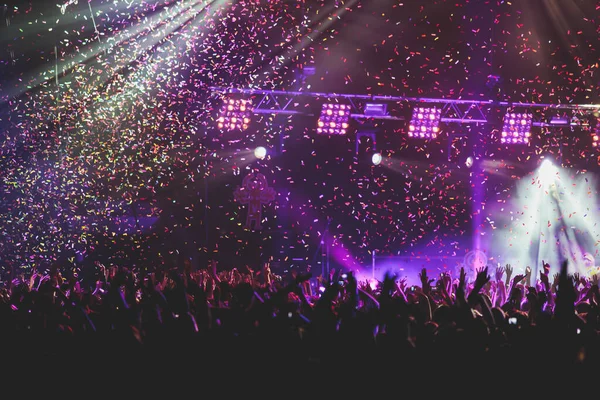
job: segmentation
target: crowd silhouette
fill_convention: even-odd
[[[544,263],[538,278],[533,276],[528,266],[523,274],[515,274],[511,266],[478,269],[470,280],[462,268],[458,277],[445,273],[431,278],[424,267],[419,274],[420,285],[408,286],[405,279],[388,274],[377,285],[357,280],[352,272],[333,271],[328,277],[294,274],[284,278],[273,274],[267,262],[255,271],[251,268],[221,270],[213,260],[207,268],[194,270],[189,262],[177,268],[147,272],[97,263],[100,272],[94,285],[86,288],[76,274],[68,275],[56,264],[45,274],[35,272],[13,277],[1,291],[1,330],[5,370],[18,374],[82,379],[99,376],[130,381],[134,376],[154,383],[168,376],[190,382],[221,382],[226,386],[243,378],[255,385],[273,383],[320,381],[337,393],[336,388],[348,389],[349,383],[396,382],[391,385],[410,385],[412,377],[455,379],[463,374],[485,380],[509,373],[522,374],[525,369],[528,377],[591,372],[599,365],[600,294],[597,275],[569,274],[566,261],[552,277],[550,264]],[[320,290],[312,290],[315,278]]]

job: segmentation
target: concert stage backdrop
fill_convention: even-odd
[[[500,143],[503,117],[509,107],[493,107],[496,101],[534,103],[577,104],[597,103],[598,9],[580,2],[564,2],[551,9],[536,1],[331,1],[215,1],[136,2],[100,1],[31,5],[19,0],[3,11],[9,24],[0,31],[6,63],[1,64],[0,253],[3,268],[45,267],[57,260],[81,269],[97,260],[146,267],[176,264],[190,257],[198,267],[215,257],[223,268],[257,266],[269,259],[283,271],[300,267],[320,274],[323,267],[360,269],[368,274],[375,262],[391,257],[409,265],[454,271],[457,265],[513,264],[517,270],[546,261],[556,265],[566,257],[580,270],[594,268],[597,256],[597,148],[591,145],[598,112],[590,108],[576,124],[532,127],[530,143],[514,146]],[[222,98],[214,87],[324,93],[319,97],[299,97],[291,103],[300,114],[252,114],[245,129],[228,130],[217,127]],[[424,97],[439,99],[473,99],[489,102],[488,123],[442,123],[436,139],[426,140],[407,137],[413,107]],[[345,134],[318,134],[317,124],[322,104],[335,93],[406,96],[414,100],[389,103],[388,113],[398,119],[352,118]],[[367,136],[357,142],[357,132],[375,132],[376,144]],[[258,105],[261,95],[235,95]],[[370,158],[376,150],[382,154],[382,164],[373,165]],[[268,150],[264,159],[254,157],[258,145]]]

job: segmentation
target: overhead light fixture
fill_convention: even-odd
[[[412,116],[408,129],[408,136],[411,137],[427,139],[436,139],[439,133],[439,125],[441,121],[441,108],[431,107],[426,108],[422,107],[415,107]]]
[[[597,118],[595,127],[594,128],[589,131],[591,131],[592,147],[597,148],[600,146],[600,118]]]
[[[386,116],[387,114],[387,104],[373,103],[366,103],[363,112],[365,116],[373,117]]]
[[[263,159],[266,157],[267,153],[267,152],[266,148],[262,146],[259,146],[255,148],[254,153],[255,157],[262,160]]]
[[[510,112],[505,114],[503,122],[503,126],[500,139],[501,143],[510,144],[526,144],[530,142],[531,138],[531,126],[532,128],[533,115],[528,113],[512,113]]]
[[[251,104],[249,100],[241,99],[224,98],[217,121],[217,125],[219,129],[227,131],[236,130],[246,130],[250,122],[251,110]]]
[[[556,115],[552,117],[549,123],[552,125],[569,125],[570,123],[570,119],[565,116],[558,116]]]
[[[372,161],[373,165],[377,166],[378,165],[382,162],[382,154],[377,152],[372,155]]]
[[[343,135],[347,133],[351,111],[350,105],[334,103],[326,103],[323,104],[321,113],[317,123],[317,133],[321,134],[338,135]]]

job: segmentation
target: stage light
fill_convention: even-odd
[[[387,112],[387,104],[381,103],[382,104],[376,103],[366,103],[364,109],[363,113],[365,116],[372,117],[379,117],[388,115]]]
[[[540,165],[540,169],[542,169],[544,170],[552,168],[553,165],[551,161],[547,159],[544,159]]]
[[[473,165],[474,161],[472,156],[468,156],[465,162],[465,164],[467,168],[471,168]]]
[[[382,160],[382,156],[381,153],[374,153],[372,156],[372,163],[376,166],[380,164]]]
[[[326,103],[323,104],[321,114],[318,120],[317,127],[317,133],[321,134],[336,135],[343,135],[347,133],[351,111],[350,106],[345,104],[338,104]]]
[[[598,118],[595,127],[591,131],[592,146],[596,148],[600,147],[600,118]]]
[[[254,150],[254,154],[256,158],[260,159],[264,159],[266,157],[267,151],[265,147],[261,146],[259,146]]]
[[[372,290],[376,290],[378,288],[378,284],[379,282],[375,279],[369,279],[369,285]]]
[[[251,112],[251,104],[249,100],[241,99],[234,99],[224,98],[217,121],[217,125],[219,129],[227,131],[236,130],[246,130],[250,122]]]
[[[554,115],[550,120],[549,124],[554,125],[569,125],[570,123],[569,117],[568,119],[567,116],[562,115],[564,116]]]
[[[540,183],[544,186],[548,186],[552,185],[557,177],[558,169],[557,167],[553,165],[551,161],[546,158],[541,164],[539,168],[539,179]]]
[[[408,136],[411,137],[427,139],[436,139],[439,133],[439,126],[441,119],[441,109],[436,107],[430,108],[417,107],[413,109],[412,117],[408,129]]]
[[[532,114],[524,113],[506,113],[504,117],[500,141],[507,144],[526,144],[530,142],[531,138],[531,131],[533,116]]]

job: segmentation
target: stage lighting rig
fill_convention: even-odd
[[[224,98],[217,121],[217,125],[219,129],[227,131],[235,130],[239,130],[243,131],[247,129],[250,122],[251,110],[251,103],[249,100],[241,99]]]
[[[349,126],[349,121],[351,112],[350,105],[334,103],[324,103],[321,112],[317,125],[317,133],[321,134],[336,135],[345,135]]]
[[[433,108],[423,107],[415,107],[412,116],[408,129],[408,136],[410,137],[426,139],[436,139],[439,133],[439,125],[441,121],[441,108],[431,107]]]
[[[600,146],[600,118],[596,118],[596,123],[593,129],[590,130],[591,134],[592,143],[592,147],[597,148]]]
[[[565,115],[556,115],[552,116],[549,122],[550,125],[561,126],[565,126],[570,125],[570,118],[569,118]]]
[[[533,119],[533,115],[528,113],[521,113],[507,112],[504,117],[500,141],[506,144],[528,144],[531,139],[531,130]]]

